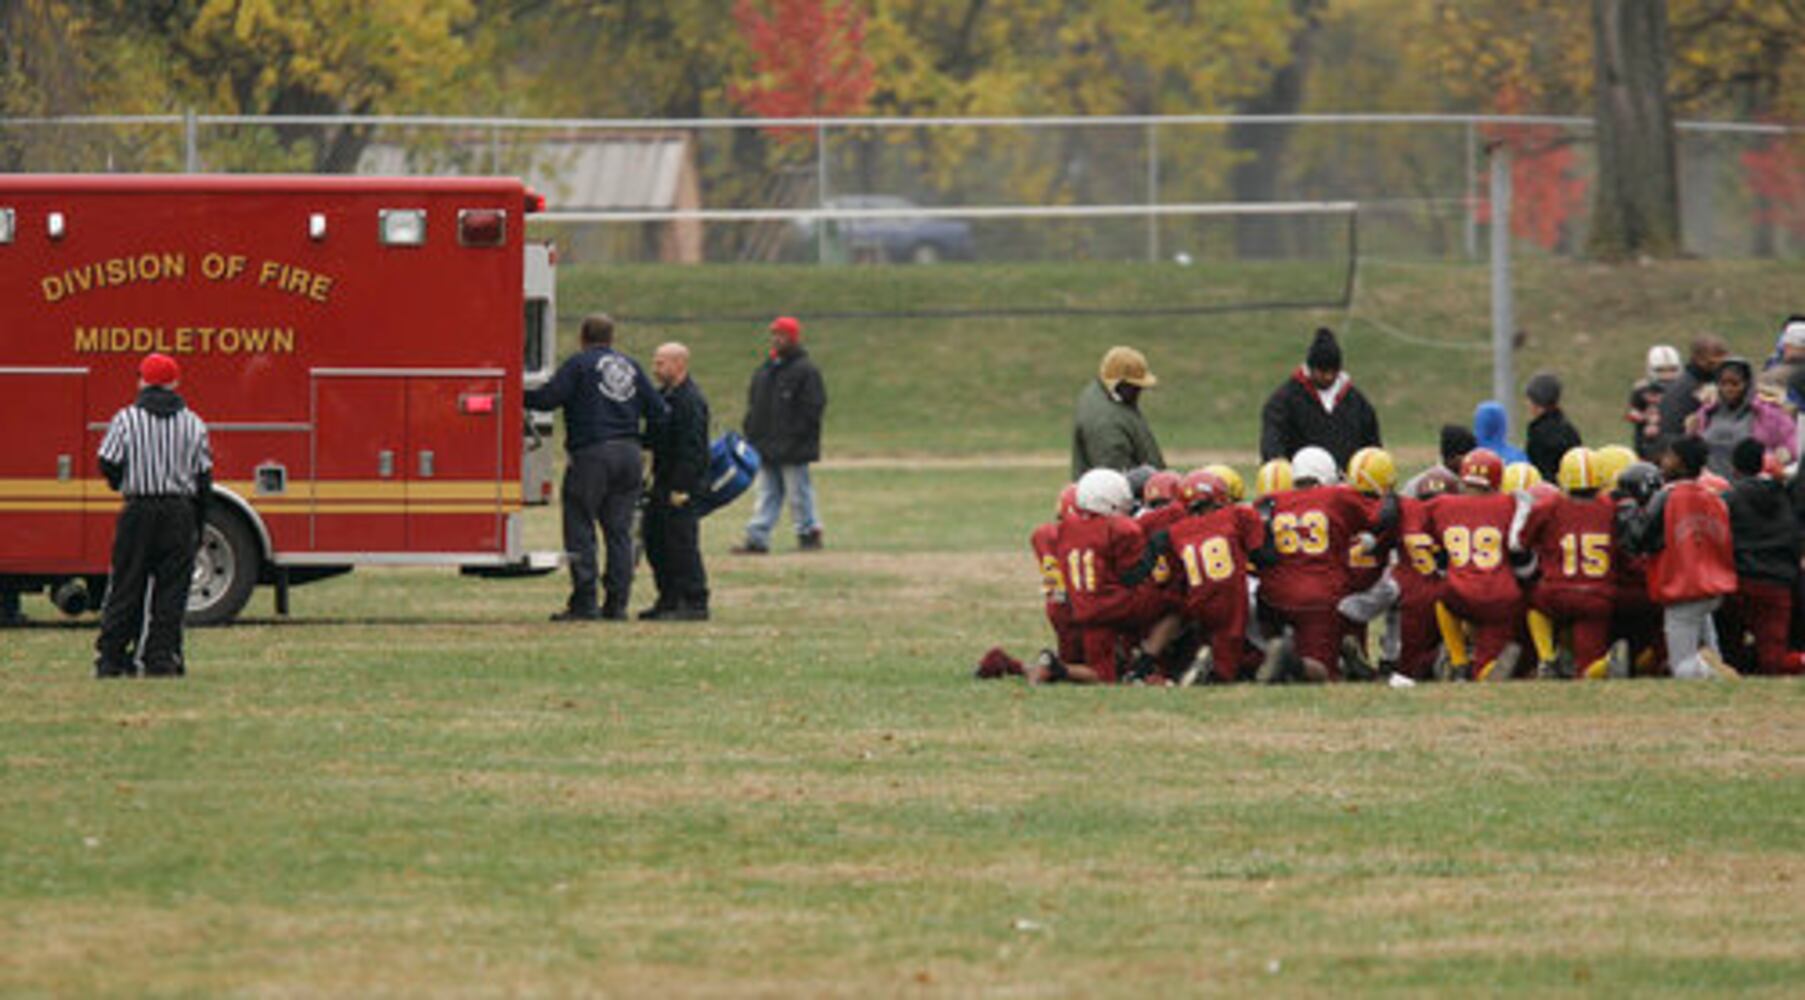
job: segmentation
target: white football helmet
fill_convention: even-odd
[[[1315,446],[1308,446],[1299,450],[1291,460],[1294,481],[1313,480],[1319,485],[1329,485],[1339,482],[1339,468],[1333,456],[1325,449]]]
[[[1663,383],[1676,379],[1681,372],[1682,364],[1680,354],[1672,345],[1656,345],[1649,349],[1646,356],[1646,373],[1651,380]]]
[[[1126,477],[1117,470],[1100,468],[1087,471],[1077,482],[1077,505],[1080,510],[1099,515],[1126,515],[1132,508],[1134,503],[1132,490]]]

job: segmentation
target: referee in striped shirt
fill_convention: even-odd
[[[212,459],[206,426],[175,391],[181,373],[175,359],[155,352],[141,361],[138,399],[114,414],[98,451],[99,464],[110,485],[126,497],[117,523],[110,576],[97,643],[96,675],[101,678],[135,676],[140,665],[145,676],[183,676],[182,628],[199,536],[211,485]]]

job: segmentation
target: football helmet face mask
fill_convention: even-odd
[[[1360,493],[1376,496],[1391,492],[1395,487],[1397,476],[1395,463],[1391,455],[1382,449],[1373,447],[1359,449],[1349,460],[1347,479]]]
[[[1076,483],[1068,484],[1061,490],[1056,505],[1055,515],[1057,519],[1063,521],[1075,516],[1078,511],[1077,504],[1077,488]]]
[[[1461,461],[1460,476],[1463,485],[1478,491],[1496,492],[1503,481],[1504,464],[1499,456],[1493,451],[1483,448],[1476,448],[1468,453]]]
[[[1257,494],[1263,497],[1290,490],[1293,485],[1293,471],[1289,461],[1281,457],[1266,462],[1257,472],[1255,486]]]
[[[1132,491],[1127,478],[1120,472],[1110,469],[1092,469],[1084,474],[1076,485],[1076,502],[1079,510],[1098,515],[1120,515],[1128,513],[1134,502]]]
[[[1600,489],[1603,484],[1598,461],[1591,450],[1582,446],[1577,446],[1568,450],[1562,457],[1557,474],[1557,481],[1561,489],[1569,494]]]
[[[1339,482],[1339,469],[1333,457],[1327,450],[1314,446],[1308,446],[1299,450],[1291,459],[1291,466],[1293,481],[1312,480],[1318,485],[1329,485]]]
[[[1230,501],[1228,485],[1210,468],[1191,471],[1182,480],[1179,495],[1181,502],[1189,509],[1214,508]]]
[[[1504,492],[1526,491],[1544,481],[1540,472],[1535,466],[1527,462],[1511,463],[1504,468],[1499,487]]]
[[[1628,467],[1617,477],[1616,490],[1619,495],[1631,498],[1639,505],[1646,505],[1663,486],[1663,481],[1660,471],[1655,465],[1645,462],[1635,462]]]
[[[1239,502],[1245,499],[1245,484],[1239,473],[1233,468],[1225,464],[1217,463],[1205,466],[1204,470],[1212,473],[1219,477],[1226,486],[1228,502]]]
[[[1144,506],[1151,508],[1161,506],[1179,499],[1181,480],[1179,475],[1170,471],[1161,470],[1151,475],[1143,488],[1141,497]]]

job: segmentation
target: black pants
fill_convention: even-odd
[[[604,610],[624,613],[629,598],[633,572],[632,519],[642,485],[640,446],[636,439],[621,438],[589,445],[570,454],[562,485],[562,517],[564,546],[570,562],[571,591],[569,609],[581,612],[597,609],[597,548],[595,525],[600,522],[606,549],[606,569],[600,581],[606,593]]]
[[[658,606],[668,608],[677,607],[706,608],[708,604],[707,578],[699,547],[699,519],[690,506],[674,507],[669,504],[668,491],[655,488],[650,502],[645,509],[642,525],[645,553],[653,571],[658,591]]]
[[[101,674],[133,672],[133,661],[141,662],[147,674],[174,675],[184,673],[182,626],[191,582],[198,537],[195,502],[187,497],[128,498],[118,521],[112,555],[111,573],[102,612],[101,633],[96,643],[97,669]],[[149,622],[145,624],[147,589],[149,598]]]

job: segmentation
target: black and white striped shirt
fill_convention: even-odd
[[[200,477],[212,471],[212,457],[206,425],[170,392],[175,412],[159,413],[146,408],[147,396],[120,410],[113,416],[98,451],[100,460],[125,468],[119,490],[128,497],[155,496],[196,496]],[[152,404],[157,411],[168,406]]]

